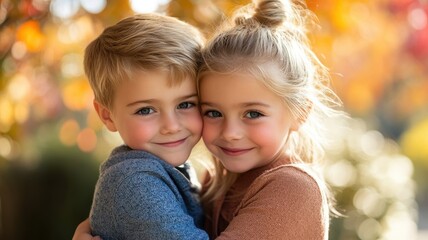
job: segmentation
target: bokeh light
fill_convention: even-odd
[[[12,103],[9,98],[4,95],[0,94],[0,107],[2,114],[0,114],[0,132],[6,133],[9,132],[9,131],[11,127],[14,122],[13,112],[13,108]]]
[[[92,105],[93,95],[88,82],[84,79],[74,81],[70,82],[65,85],[62,93],[62,97],[65,105],[71,110],[81,110],[86,109],[92,107]],[[77,99],[76,96],[81,96]]]
[[[363,240],[378,239],[379,236],[382,228],[379,222],[374,219],[370,218],[369,218],[365,220],[359,225],[357,232],[359,237]]]
[[[95,14],[97,14],[104,10],[105,6],[106,8],[107,1],[105,0],[93,0],[89,1],[85,0],[80,0],[80,3],[83,8],[90,13]]]
[[[128,0],[130,1],[130,5],[133,11],[137,13],[149,13],[158,11],[160,7],[169,3],[169,0]]]
[[[27,49],[26,45],[22,42],[18,41],[19,42],[15,42],[12,47],[11,52],[12,57],[13,57],[18,60],[23,58],[25,55],[27,51]]]
[[[30,90],[30,85],[25,75],[21,74],[16,74],[10,81],[8,87],[8,93],[12,100],[17,101],[21,100],[28,95],[28,93]]]
[[[80,149],[84,152],[90,152],[94,150],[96,146],[97,142],[97,138],[94,130],[89,128],[84,128],[77,136],[77,144]]]
[[[399,153],[399,147],[395,142],[388,140],[378,131],[368,131],[365,122],[358,119],[353,119],[349,121],[334,121],[325,123],[335,126],[340,122],[345,125],[329,132],[331,137],[336,140],[327,145],[329,163],[324,171],[325,179],[336,191],[338,202],[338,208],[345,216],[340,239],[388,239],[396,231],[401,231],[400,236],[416,235],[414,210],[415,202],[415,183],[413,179],[414,170],[413,165],[409,158]],[[403,221],[405,225],[392,229],[385,225],[389,222],[388,218],[394,218],[401,211],[405,211],[409,214]],[[331,150],[336,149],[341,142],[347,143],[340,153]],[[395,208],[398,202],[402,208]],[[351,202],[343,200],[351,198]],[[395,237],[392,239],[401,239]]]
[[[6,18],[7,14],[7,8],[5,4],[4,5],[3,0],[0,4],[0,26],[3,23]]]
[[[409,12],[408,17],[409,24],[415,29],[417,30],[421,30],[427,27],[428,21],[427,13],[421,8],[414,8]]]
[[[411,158],[418,163],[424,165],[428,167],[428,126],[428,118],[425,118],[415,122],[411,128],[403,135],[401,139],[401,143],[403,147],[403,151]]]
[[[328,166],[328,167],[325,174],[326,176],[327,181],[329,181],[332,186],[338,187],[342,188],[351,186],[355,183],[357,176],[357,171],[355,168],[349,161],[345,160],[340,160],[336,162],[335,162]]]
[[[27,101],[23,101],[15,104],[14,114],[15,122],[19,124],[23,124],[28,120],[30,112],[29,110],[30,108]]]
[[[43,47],[44,43],[45,40],[40,28],[39,22],[38,22],[34,20],[30,20],[20,25],[17,31],[16,38],[20,41],[25,44],[26,48],[29,52],[39,52],[44,46]]]
[[[11,141],[7,138],[0,135],[0,156],[4,158],[6,158],[10,155],[12,148],[12,146]]]
[[[72,146],[76,144],[78,135],[80,130],[80,127],[77,121],[73,119],[68,119],[70,120],[67,120],[62,124],[60,129],[59,134],[60,141],[64,144],[68,146]]]
[[[64,19],[68,19],[74,16],[78,11],[80,7],[80,1],[78,0],[52,0],[50,6],[50,10],[53,15],[59,18]]]
[[[83,56],[79,54],[74,53],[70,53],[63,56],[61,63],[61,72],[64,77],[69,78],[78,77],[83,75]]]

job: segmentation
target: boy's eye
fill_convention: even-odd
[[[191,102],[183,102],[179,104],[177,108],[180,109],[186,109],[191,108],[195,106],[195,104]]]
[[[142,108],[137,111],[136,114],[141,115],[148,115],[154,113],[154,110],[152,108],[146,107],[144,108]]]
[[[255,111],[250,111],[246,113],[245,117],[251,119],[258,118],[264,116],[262,113]]]
[[[204,116],[206,116],[210,118],[215,118],[222,117],[222,115],[219,111],[211,110],[210,111],[206,111],[204,114]]]

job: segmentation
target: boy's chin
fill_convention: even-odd
[[[166,154],[168,155],[163,154],[161,154],[165,156],[159,158],[170,164],[174,166],[174,167],[179,166],[185,163],[188,159],[190,155],[190,151],[189,153],[176,153]]]

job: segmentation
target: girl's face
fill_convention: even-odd
[[[202,137],[208,149],[221,161],[225,168],[232,172],[241,173],[263,166],[279,158],[284,157],[285,144],[291,131],[296,128],[289,111],[281,99],[251,75],[238,73],[230,74],[222,74],[210,73],[203,77],[200,86],[201,109],[204,123]]]

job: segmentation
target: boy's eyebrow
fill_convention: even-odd
[[[126,105],[127,107],[138,104],[144,103],[149,104],[157,101],[154,99],[148,99],[146,100],[138,100],[130,103]]]
[[[186,99],[194,97],[198,97],[198,94],[196,93],[191,93],[193,94],[186,95],[180,98],[181,99]]]
[[[130,103],[126,105],[127,107],[138,104],[144,103],[148,104],[159,101],[160,100],[154,99],[147,99],[145,100],[138,100]],[[194,97],[198,97],[197,93],[191,93],[193,94],[186,95],[182,97],[179,98],[179,100],[189,99],[190,98]]]

